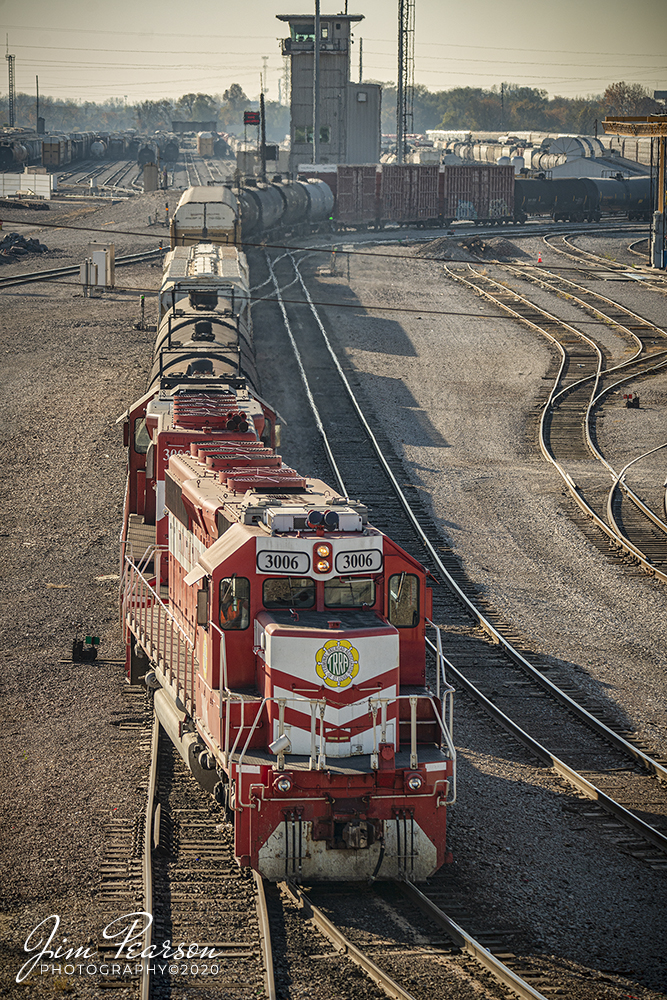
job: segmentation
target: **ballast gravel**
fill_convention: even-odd
[[[3,792],[0,993],[8,998],[97,997],[85,976],[45,975],[16,984],[27,934],[51,913],[60,916],[59,934],[77,947],[100,937],[99,868],[109,822],[133,818],[141,808],[145,781],[132,737],[117,724],[127,714],[117,611],[118,542],[125,480],[123,447],[116,419],[145,388],[154,335],[136,330],[140,295],[146,292],[149,323],[161,270],[145,265],[117,270],[117,290],[84,300],[76,279],[5,290],[0,315],[0,350],[4,359],[0,435],[4,468],[2,487],[2,749],[0,771]],[[316,299],[344,301],[355,308],[325,308],[322,315],[337,347],[354,367],[361,397],[390,433],[411,482],[419,484],[438,524],[480,590],[539,650],[565,664],[578,684],[614,706],[641,735],[664,749],[667,735],[664,588],[613,563],[575,525],[561,487],[535,447],[535,406],[554,362],[548,345],[445,277],[442,263],[415,255],[412,244],[374,249],[367,238],[346,234],[343,241],[364,253],[350,258],[350,273],[310,280]],[[497,736],[462,697],[455,721],[455,738],[460,754],[458,803],[449,811],[454,867],[463,890],[490,913],[513,916],[520,945],[573,977],[569,996],[587,1000],[628,995],[654,1000],[664,991],[664,874],[620,852],[579,799],[510,744],[501,752]],[[48,266],[80,262],[92,239],[115,242],[117,255],[151,248],[167,238],[166,228],[147,223],[164,209],[164,193],[114,203],[60,202],[28,222],[24,211],[4,224],[49,246]],[[651,444],[665,409],[661,392],[637,412],[618,407],[604,431],[619,459]],[[317,435],[296,387],[282,448],[284,460],[305,472],[302,456],[318,452]],[[324,997],[323,962],[305,960],[318,949],[309,939],[302,962],[289,955],[292,982],[285,997]],[[265,397],[284,396],[282,358],[272,355],[270,331],[256,329]],[[97,663],[71,664],[71,639],[88,630],[102,639]],[[627,297],[650,295],[650,318],[665,325],[665,304],[633,284]],[[530,842],[531,816],[551,832],[547,842]],[[536,258],[542,242],[523,239],[516,257]],[[8,264],[3,275],[28,269],[22,264]],[[364,311],[371,306],[394,307],[395,313]]]

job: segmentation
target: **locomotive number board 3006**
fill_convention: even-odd
[[[309,553],[301,551],[272,549],[259,549],[256,558],[257,568],[260,573],[303,576],[309,574],[311,567],[311,557]],[[334,553],[334,573],[344,575],[350,575],[374,573],[381,571],[383,563],[382,551],[378,549],[356,549],[358,550],[339,551]]]
[[[257,552],[257,568],[259,572],[270,574],[276,573],[281,574],[291,574],[304,575],[309,572],[311,565],[311,559],[308,553],[295,551],[261,550]]]

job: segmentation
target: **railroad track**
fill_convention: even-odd
[[[633,263],[624,263],[616,261],[576,246],[572,242],[573,237],[588,234],[579,232],[543,236],[543,240],[550,249],[564,256],[577,263],[585,265],[585,272],[589,279],[611,274],[616,274],[631,280],[641,281],[642,286],[662,293],[667,292],[667,279],[656,274],[654,270],[645,266],[641,267]],[[591,271],[591,265],[598,265],[598,271]]]
[[[618,849],[659,870],[667,868],[667,764],[656,751],[639,743],[605,705],[587,696],[572,683],[565,668],[523,647],[513,628],[480,598],[433,526],[416,489],[405,484],[405,474],[384,434],[362,413],[351,384],[353,368],[336,357],[293,254],[265,256],[269,274],[290,340],[299,355],[299,370],[314,411],[334,478],[349,496],[361,496],[370,506],[373,523],[422,559],[442,586],[434,588],[434,622],[442,628],[443,664],[448,681],[471,697],[503,730],[529,750],[531,756],[557,772],[576,792],[572,804],[608,838],[612,838]],[[289,288],[289,301],[283,300],[282,291]]]
[[[185,150],[184,163],[188,178],[188,184],[191,186],[201,186],[203,183],[198,169],[195,163],[194,155],[190,150],[186,151]]]
[[[97,898],[109,915],[105,927],[123,914],[137,915],[132,938],[118,956],[121,937],[98,940],[99,988],[134,988],[138,1000],[168,1000],[190,990],[203,991],[208,998],[236,996],[238,990],[271,1000],[276,998],[266,897],[262,881],[250,871],[239,869],[234,858],[231,828],[211,796],[197,784],[153,714],[150,697],[143,686],[123,690],[130,709],[119,725],[133,732],[136,743],[135,755],[145,767],[147,790],[144,811],[133,818],[107,821],[105,850],[100,863],[101,890]],[[141,960],[141,951],[156,957]],[[179,956],[177,949],[183,942],[186,949]]]
[[[605,323],[614,326],[627,342],[629,358],[606,369],[602,350],[594,339],[530,300],[524,295],[471,266],[464,269],[446,266],[446,272],[548,339],[561,354],[560,370],[542,410],[539,428],[540,447],[546,459],[554,465],[574,501],[614,545],[618,547],[647,573],[667,583],[667,527],[658,513],[627,484],[627,469],[615,469],[599,450],[594,420],[610,394],[622,392],[623,388],[664,372],[667,367],[667,341],[661,329],[630,310],[569,280],[542,271],[507,268],[517,276],[530,278],[549,290],[562,294]],[[597,468],[591,469],[590,456],[595,458],[604,476],[601,484]],[[656,498],[662,503],[662,494],[653,489]]]
[[[71,275],[79,275],[80,265],[48,269],[16,275],[0,276],[0,290],[7,288],[30,283],[52,280]],[[153,259],[165,252],[162,247],[156,249],[135,254],[121,255],[115,258],[115,266],[129,265]]]
[[[588,975],[577,975],[542,956],[517,955],[512,949],[516,934],[506,920],[501,927],[484,931],[477,939],[462,928],[460,921],[480,922],[480,914],[456,896],[456,877],[447,874],[430,879],[428,885],[419,888],[406,882],[377,883],[372,887],[341,884],[311,886],[305,889],[293,883],[282,883],[282,894],[294,900],[304,917],[323,937],[331,950],[317,956],[322,965],[343,961],[357,965],[384,994],[397,1000],[445,1000],[462,996],[517,997],[523,1000],[544,1000],[555,993],[570,996],[582,990],[587,994],[590,984]]]
[[[153,914],[153,924],[145,935],[145,946],[163,947],[163,942],[197,944],[181,960],[144,962],[140,999],[180,997],[184,989],[205,990],[208,997],[225,997],[238,990],[275,1000],[271,943],[263,882],[249,870],[239,869],[234,857],[233,834],[219,806],[198,785],[157,722],[152,765],[155,774],[148,787],[155,793],[148,796],[144,841],[144,888],[147,912]]]

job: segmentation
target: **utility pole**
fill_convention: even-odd
[[[260,96],[260,117],[261,139],[260,155],[261,157],[261,180],[266,183],[266,137],[264,93],[262,89]]]
[[[319,163],[320,148],[320,36],[321,32],[320,19],[320,0],[315,0],[315,24],[313,76],[313,164]]]
[[[37,74],[36,77],[36,132],[39,133],[39,82]]]
[[[500,126],[500,130],[504,132],[504,81],[501,85],[501,105]]]
[[[9,126],[14,128],[15,122],[15,55],[9,53],[8,42],[8,34],[6,40],[7,47],[6,54],[6,59],[8,63],[8,106]]]
[[[359,38],[359,84],[362,84],[363,80],[363,38]]]
[[[267,88],[267,70],[268,56],[262,57],[263,63],[263,74],[262,91],[266,94]]]
[[[415,0],[398,0],[398,63],[397,86],[397,163],[404,163],[406,148],[406,137],[414,128],[413,120],[414,90],[414,46],[415,24]]]

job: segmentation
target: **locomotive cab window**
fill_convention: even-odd
[[[243,630],[247,628],[250,622],[250,584],[247,578],[240,577],[222,578],[219,587],[219,619],[220,627],[224,630]]]
[[[405,573],[389,576],[389,621],[398,628],[408,628],[415,627],[419,622],[419,580],[416,575]]]
[[[316,593],[316,586],[315,581],[309,578],[300,578],[289,577],[285,578],[270,578],[265,580],[263,586],[263,606],[268,609],[289,608],[311,608],[315,605]]]
[[[372,579],[362,578],[349,578],[339,577],[324,582],[324,605],[329,608],[347,608],[372,607],[375,602],[375,584]]]
[[[139,454],[146,454],[151,440],[150,435],[146,427],[146,418],[137,418],[134,422],[134,450]]]

